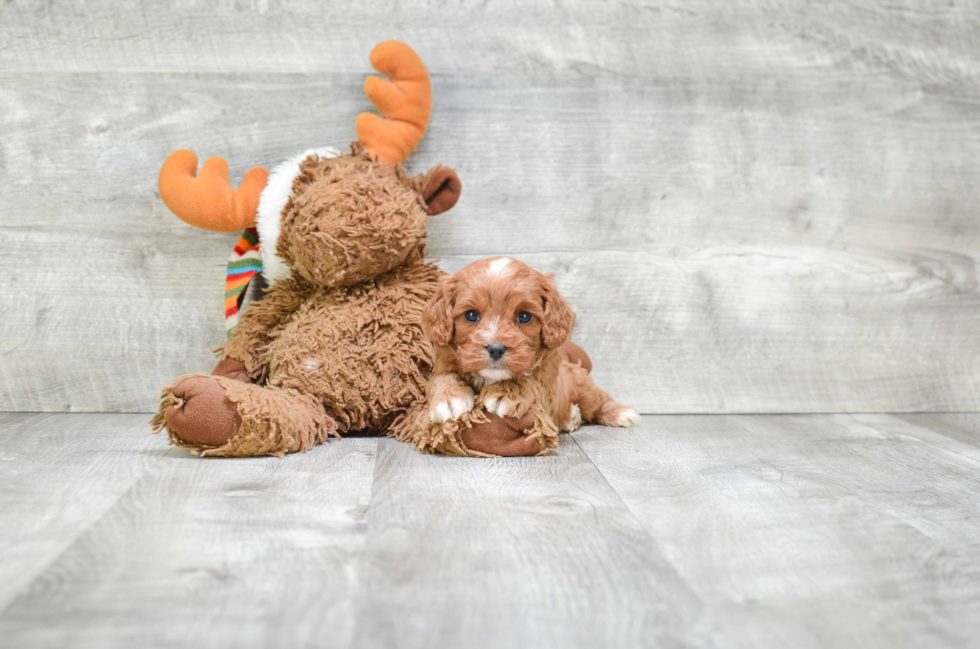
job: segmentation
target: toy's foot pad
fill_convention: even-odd
[[[483,453],[502,456],[535,456],[546,450],[539,437],[527,436],[524,431],[533,427],[535,423],[534,414],[528,413],[524,417],[518,418],[491,416],[488,422],[476,424],[461,431],[462,442],[470,449]]]
[[[173,394],[179,402],[166,408],[166,424],[171,433],[188,444],[217,447],[225,444],[234,437],[241,424],[241,417],[237,414],[237,405],[228,398],[225,389],[214,377],[202,376],[192,376],[182,380],[171,388]]]

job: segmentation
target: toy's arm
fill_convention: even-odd
[[[248,383],[255,383],[248,373],[244,363],[234,359],[228,358],[222,358],[211,372],[212,376],[220,376]]]
[[[268,374],[268,345],[277,337],[281,327],[288,319],[308,298],[310,288],[292,278],[276,281],[266,293],[262,300],[249,306],[234,331],[231,338],[223,347],[223,360],[215,370],[217,374],[220,367],[226,372],[238,373],[235,377],[223,372],[231,378],[239,378],[242,370],[255,382],[263,382]],[[227,363],[223,369],[221,364],[227,361],[236,361],[244,365],[244,369]]]

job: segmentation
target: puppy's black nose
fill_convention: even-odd
[[[499,360],[504,355],[508,348],[504,345],[499,343],[488,344],[486,348],[491,359],[495,361]]]

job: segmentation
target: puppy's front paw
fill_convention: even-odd
[[[449,420],[457,418],[463,414],[471,411],[474,405],[474,398],[472,394],[457,396],[433,402],[430,406],[429,414],[431,423],[442,423]]]
[[[516,414],[519,406],[515,400],[503,396],[493,395],[488,395],[483,400],[484,407],[489,413],[497,415],[501,417],[516,417],[521,415]]]
[[[522,417],[530,410],[531,404],[528,399],[512,386],[504,383],[497,383],[486,387],[481,392],[480,399],[487,412],[502,417]]]

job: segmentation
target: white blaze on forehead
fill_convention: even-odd
[[[498,276],[505,273],[508,266],[512,260],[507,257],[502,257],[492,261],[488,268],[488,273],[492,276]]]

